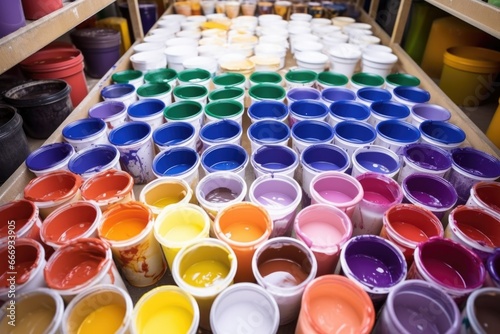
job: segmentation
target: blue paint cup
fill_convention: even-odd
[[[212,122],[207,124],[202,127],[200,133],[200,138],[203,144],[203,151],[212,146],[219,144],[232,144],[241,145],[242,127],[238,122],[231,120],[220,120],[222,121]]]
[[[258,121],[250,125],[247,131],[247,135],[250,141],[251,145],[251,151],[253,152],[263,145],[287,145],[291,134],[290,128],[284,123],[276,120],[261,120],[263,121]]]
[[[421,133],[422,141],[438,147],[442,148],[446,150],[451,150],[462,145],[466,138],[465,132],[459,127],[451,123],[443,121],[436,121],[426,120],[419,125],[419,129]]]
[[[63,128],[62,133],[63,139],[74,147],[76,152],[90,146],[94,146],[102,144],[109,144],[107,137],[107,124],[101,119],[91,118],[87,118],[74,121],[68,124]]]
[[[141,99],[133,103],[128,107],[127,112],[129,119],[133,121],[142,121],[147,123],[152,127],[153,131],[164,123],[163,113],[166,106],[164,102],[161,100],[153,98],[147,98],[145,99]]]
[[[290,89],[287,93],[287,100],[289,105],[293,102],[303,100],[313,100],[320,101],[321,99],[321,94],[317,89],[310,87],[297,87]]]
[[[252,123],[262,120],[271,119],[276,120],[282,122],[286,122],[289,114],[289,110],[285,103],[277,101],[267,100],[264,100],[253,103],[248,109],[248,115]]]
[[[251,158],[251,163],[256,178],[265,174],[282,174],[293,178],[296,170],[299,164],[299,157],[295,151],[287,146],[277,145],[264,145],[252,153]]]
[[[370,87],[365,87],[360,89],[356,92],[357,100],[368,107],[370,107],[373,102],[385,101],[386,102],[392,100],[392,94],[388,90],[380,88]]]
[[[62,142],[63,143],[58,143],[43,145],[28,155],[25,163],[28,169],[33,172],[37,177],[58,170],[66,170],[69,162],[71,158],[75,153],[74,147],[68,143]]]
[[[305,120],[294,124],[291,130],[292,143],[292,147],[299,155],[307,147],[316,144],[326,144],[331,143],[334,137],[334,130],[328,123],[320,121],[314,120]]]
[[[169,122],[165,124],[154,130],[152,137],[155,144],[159,151],[163,151],[171,148],[181,146],[196,149],[195,130],[194,126],[187,122]]]
[[[429,92],[423,89],[418,87],[408,86],[399,86],[394,88],[393,95],[394,99],[398,102],[406,105],[410,108],[416,104],[421,103],[425,103],[429,101],[431,96]]]
[[[370,111],[368,107],[358,102],[354,101],[345,100],[343,101],[338,101],[331,103],[330,108],[329,106],[328,122],[333,128],[340,122],[348,120],[363,121],[361,122],[367,121],[370,117]]]
[[[111,145],[100,145],[93,147],[89,147],[76,153],[70,160],[68,164],[68,169],[75,174],[81,175],[83,179],[87,179],[96,174],[103,171],[112,169],[121,170],[120,163],[120,155],[118,149]]]
[[[368,145],[359,148],[352,154],[352,162],[353,166],[351,175],[355,177],[368,172],[382,174],[388,177],[395,179],[401,167],[399,156],[395,153],[387,148],[376,145]]]
[[[153,172],[158,178],[165,177],[174,177],[186,181],[194,191],[196,187],[199,179],[198,169],[200,164],[200,158],[197,152],[193,148],[185,147],[175,147],[168,150],[160,152],[154,159],[152,164]]]
[[[131,84],[112,84],[104,87],[101,91],[101,97],[105,100],[115,100],[123,102],[127,107],[138,99],[136,93],[136,88]]]
[[[377,139],[374,144],[386,147],[398,154],[399,154],[403,147],[409,144],[415,143],[420,140],[421,134],[417,128],[408,122],[397,120],[388,120],[380,122],[376,127],[377,133]]]
[[[397,102],[389,101],[379,101],[371,104],[370,107],[371,116],[368,122],[372,125],[375,126],[382,121],[387,120],[391,120],[393,119],[406,121],[410,115],[410,109],[403,104]]]
[[[292,126],[296,123],[300,121],[307,120],[313,120],[322,121],[326,120],[329,111],[327,106],[323,103],[318,101],[310,100],[302,100],[293,102],[289,105],[290,113],[290,126]]]
[[[374,143],[377,137],[377,133],[375,129],[369,124],[365,122],[353,121],[342,121],[337,124],[334,129],[335,133],[334,144],[346,150],[347,154],[351,157],[355,150],[360,147]]]
[[[236,173],[243,178],[245,178],[245,173],[249,158],[247,153],[244,148],[238,145],[230,144],[219,144],[211,147],[204,151],[201,157],[201,165],[206,174],[218,171],[224,171]]]
[[[324,103],[328,106],[332,103],[338,101],[355,101],[356,99],[356,95],[353,91],[346,88],[336,87],[333,87],[325,89],[321,92],[321,98]]]

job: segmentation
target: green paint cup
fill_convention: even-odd
[[[144,82],[144,73],[138,70],[125,70],[123,71],[117,72],[112,75],[112,81],[115,83],[126,83],[134,85],[137,88],[141,86]]]
[[[176,71],[172,69],[163,68],[161,69],[157,69],[149,71],[144,75],[144,81],[147,83],[168,83],[173,89],[177,84],[177,73]]]
[[[285,74],[285,78],[287,89],[289,90],[293,88],[306,86],[311,88],[315,83],[318,75],[316,72],[309,70],[304,70],[298,69],[300,70],[291,70]]]
[[[180,85],[174,88],[173,93],[175,101],[181,101],[188,100],[195,101],[199,103],[204,106],[206,104],[208,95],[208,90],[205,86],[192,84],[190,85]]]
[[[208,103],[205,108],[205,115],[208,122],[218,121],[223,119],[227,119],[235,121],[241,125],[242,125],[242,118],[244,110],[243,104],[237,101],[233,100],[219,100],[217,101],[213,101]]]
[[[317,79],[317,85],[319,90],[321,91],[327,88],[334,87],[344,87],[348,84],[349,80],[344,74],[331,72],[329,71],[326,71],[319,73]]]
[[[240,102],[243,106],[244,104],[245,94],[245,90],[241,88],[237,87],[227,87],[229,88],[225,88],[217,89],[209,93],[208,98],[209,101],[228,100],[234,100]]]
[[[416,87],[420,85],[420,80],[416,77],[412,75],[404,73],[394,73],[388,75],[385,80],[386,82],[386,88],[390,91],[392,92],[395,87],[400,86],[407,86]]]
[[[355,92],[361,88],[366,87],[372,87],[381,88],[384,86],[385,82],[384,78],[379,75],[371,73],[362,72],[354,73],[351,79],[351,89]]]
[[[281,85],[283,80],[282,76],[278,73],[277,72],[265,71],[259,71],[251,74],[249,78],[250,83],[250,87],[257,84],[268,83],[274,84]]]
[[[140,99],[153,98],[161,100],[167,105],[172,104],[172,90],[171,86],[167,83],[146,83],[137,88],[136,94]]]
[[[243,74],[237,73],[224,73],[213,77],[212,81],[216,89],[231,87],[238,87],[243,89],[245,88],[246,78]]]
[[[276,100],[282,102],[284,102],[286,95],[286,90],[281,86],[273,84],[265,83],[261,83],[263,84],[258,84],[250,87],[249,91],[249,95],[251,99],[251,104],[257,101],[262,100]]]
[[[193,84],[205,86],[208,90],[210,84],[211,76],[210,72],[204,69],[198,68],[188,69],[179,72],[177,78],[180,85],[188,85]]]

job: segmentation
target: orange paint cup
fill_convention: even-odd
[[[135,200],[133,189],[134,183],[132,176],[125,171],[109,170],[94,175],[83,183],[81,189],[82,199],[95,202],[100,207],[101,211],[105,211],[110,205],[118,203],[124,203]]]
[[[61,170],[49,173],[32,179],[24,188],[24,198],[33,201],[38,208],[41,218],[44,219],[53,211],[64,204],[76,201],[80,199],[80,187],[82,183],[82,177],[68,171]]]
[[[129,201],[131,202],[115,204],[111,206],[103,213],[103,217],[101,223],[98,227],[98,234],[100,238],[106,241],[110,244],[115,260],[120,267],[123,274],[127,281],[134,286],[141,287],[149,286],[155,283],[161,279],[166,271],[167,265],[162,253],[160,245],[155,238],[153,231],[154,220],[152,212],[146,205],[136,201]]]
[[[327,275],[317,278],[307,285],[303,294],[301,308],[296,328],[295,334],[346,333],[370,333],[374,324],[375,316],[375,312],[374,307],[367,293],[352,281],[345,277],[337,275]]]
[[[252,258],[257,248],[268,239],[272,231],[272,220],[266,210],[263,206],[247,202],[239,202],[231,205],[221,210],[215,218],[214,227],[214,232],[217,238],[225,242],[232,248],[236,255],[238,262],[238,267],[234,281],[237,282],[255,282],[255,278],[252,270]]]

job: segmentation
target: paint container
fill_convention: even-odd
[[[32,179],[24,188],[24,198],[35,203],[39,210],[40,217],[44,219],[53,211],[64,204],[76,201],[80,199],[80,187],[82,183],[81,177],[68,171],[56,171]]]
[[[263,206],[248,202],[242,202],[230,205],[220,210],[214,221],[214,233],[217,238],[225,242],[232,248],[236,255],[238,262],[238,269],[234,279],[235,282],[256,282],[253,275],[251,261],[257,247],[269,238],[272,231],[273,222],[268,212]]]
[[[415,104],[411,109],[410,118],[410,122],[414,125],[418,127],[422,122],[426,120],[437,121],[449,121],[451,117],[451,112],[448,110],[440,106],[435,104],[425,103]]]
[[[113,129],[121,125],[127,121],[127,107],[124,102],[120,101],[109,100],[94,104],[88,111],[89,117],[94,118],[102,119],[106,123],[108,131]]]
[[[241,145],[242,128],[240,124],[234,120],[228,119],[224,119],[209,123],[203,126],[200,131],[200,138],[203,144],[202,152],[203,151],[210,147],[220,144],[230,144]]]
[[[327,88],[322,91],[321,94],[321,98],[324,103],[328,106],[330,106],[333,102],[342,101],[355,101],[356,99],[356,94],[351,90],[346,88],[340,87],[330,87],[332,88]]]
[[[387,176],[378,173],[368,172],[355,177],[362,185],[364,192],[363,198],[359,204],[355,209],[352,216],[353,230],[353,235],[360,235],[364,234],[379,235],[383,225],[383,217],[385,212],[390,208],[402,202],[403,196],[401,188],[397,182]]]
[[[208,94],[208,89],[200,85],[190,84],[188,85],[178,86],[174,88],[173,93],[174,99],[176,102],[185,101],[190,101],[197,102],[203,106],[205,106],[207,102]]]
[[[177,73],[175,70],[167,68],[160,68],[162,69],[157,69],[148,71],[144,76],[144,82],[147,83],[168,83],[173,90],[177,85]]]
[[[403,104],[397,102],[391,101],[376,101],[369,106],[371,114],[369,121],[369,123],[375,127],[381,122],[387,120],[397,120],[406,121],[410,115],[410,109]]]
[[[361,51],[359,47],[355,45],[344,43],[335,43],[337,44],[329,48],[328,52],[331,66],[330,71],[342,74],[349,78],[352,76],[360,59],[362,55]]]
[[[109,244],[102,240],[95,238],[81,238],[58,249],[49,259],[44,269],[44,275],[47,286],[60,294],[67,304],[75,297],[84,291],[92,287],[104,284],[111,284],[126,290],[124,283],[113,261],[112,253]]]
[[[385,81],[383,77],[379,75],[372,73],[359,72],[352,75],[350,79],[350,88],[355,92],[360,89],[366,87],[383,88]]]
[[[246,78],[243,74],[239,73],[234,73],[228,72],[230,73],[222,73],[213,77],[212,81],[215,88],[216,89],[232,87],[238,87],[243,89],[245,88]]]
[[[466,206],[477,206],[487,210],[495,215],[495,216],[500,217],[500,184],[496,182],[490,181],[476,183],[472,186],[470,192],[470,196],[467,202]]]
[[[97,227],[100,222],[102,215],[101,211],[98,205],[89,201],[77,201],[77,202],[65,204],[54,211],[46,217],[40,229],[40,237],[44,243],[56,250],[64,245],[71,243],[80,238],[97,238]]]
[[[395,153],[387,148],[376,145],[369,145],[365,146],[362,146],[355,150],[352,156],[352,164],[353,166],[351,176],[356,177],[364,173],[371,172],[381,174],[391,178],[396,179],[401,167],[399,156]]]
[[[258,101],[267,100],[277,101],[280,102],[284,102],[286,95],[285,89],[281,86],[273,84],[264,83],[258,84],[250,87],[248,91],[249,96],[251,101],[250,105]]]
[[[250,75],[249,80],[251,86],[258,84],[265,83],[270,83],[274,84],[281,85],[283,84],[283,80],[282,75],[278,73],[273,71],[256,71]]]
[[[392,99],[392,95],[389,91],[385,89],[369,87],[364,87],[366,88],[362,88],[356,92],[357,97],[357,101],[363,104],[369,108],[374,102],[387,102]]]
[[[329,332],[347,332],[365,334],[370,333],[374,324],[375,312],[373,305],[367,293],[352,281],[344,277],[337,275],[328,275],[314,279],[307,287],[303,294],[301,308],[295,333],[298,334],[317,334]],[[335,316],[331,316],[333,310],[335,310]]]
[[[68,163],[75,152],[74,147],[68,143],[62,142],[47,145],[43,145],[28,155],[25,162],[28,169],[37,176],[41,176],[59,170],[67,170]]]
[[[234,100],[242,104],[243,105],[245,105],[245,95],[246,97],[245,91],[243,88],[235,87],[226,87],[228,88],[223,88],[211,91],[208,96],[208,98],[209,102],[223,100]]]
[[[240,102],[233,100],[219,100],[210,102],[205,106],[204,111],[206,118],[207,123],[213,122],[221,120],[233,120],[237,122],[242,127],[242,122],[244,111],[244,106]]]
[[[151,286],[160,280],[166,271],[167,266],[159,244],[154,235],[153,230],[154,221],[152,212],[145,204],[135,201],[129,201],[131,202],[115,204],[109,207],[104,213],[100,224],[98,227],[98,236],[109,244],[113,252],[114,258],[125,278],[131,285],[138,287]]]
[[[199,103],[195,101],[179,101],[171,104],[164,109],[164,116],[167,122],[177,122],[181,121],[190,123],[195,129],[195,139],[197,147],[201,149],[201,142],[199,138],[199,133],[202,125],[204,121],[204,117],[203,106]]]
[[[318,268],[317,271],[317,276],[325,275],[334,273],[336,267],[339,259],[341,249],[343,246],[352,235],[352,225],[348,216],[341,210],[331,205],[325,204],[313,204],[302,209],[295,218],[294,227],[295,234],[297,239],[305,243],[312,251],[317,261]]]
[[[214,334],[233,333],[278,333],[280,319],[279,308],[274,298],[263,288],[258,285],[249,283],[237,283],[223,290],[216,298],[212,306],[210,314],[210,319],[211,329]]]
[[[357,121],[342,121],[337,124],[334,129],[335,136],[333,140],[333,143],[345,150],[350,157],[352,157],[354,152],[359,148],[368,145],[372,145],[376,141],[377,133],[375,129],[368,123]]]
[[[132,121],[141,121],[149,124],[153,131],[162,125],[164,122],[163,112],[166,106],[165,102],[159,99],[155,98],[144,98],[131,104],[127,109],[128,118]]]
[[[287,104],[290,105],[294,102],[296,101],[307,100],[312,100],[319,101],[321,100],[321,96],[320,92],[316,89],[312,87],[296,87],[289,90],[288,91],[286,97],[287,95]]]
[[[200,68],[193,68],[187,69],[178,72],[178,81],[179,85],[197,84],[206,87],[208,90],[210,84],[212,75],[208,70]]]
[[[71,122],[62,129],[62,133],[63,139],[74,147],[76,152],[92,146],[109,144],[107,136],[107,125],[102,119],[87,118]]]
[[[129,202],[135,200],[133,189],[134,184],[133,179],[127,172],[116,170],[108,170],[96,174],[85,181],[81,187],[81,198],[86,201],[91,201],[97,204],[103,213],[112,204]]]
[[[129,84],[112,84],[104,87],[101,91],[101,96],[104,101],[114,101],[123,102],[125,105],[127,107],[137,100],[136,89],[133,85]]]
[[[191,188],[194,190],[199,179],[199,175],[198,170],[201,160],[196,151],[191,148],[185,147],[176,147],[161,152],[154,158],[153,165],[153,171],[157,178],[168,177],[173,177],[181,179],[187,182]]]
[[[291,133],[290,128],[284,122],[277,120],[259,120],[248,127],[247,133],[251,146],[251,152],[255,152],[258,148],[264,145],[278,145],[287,146]]]
[[[427,209],[434,213],[438,219],[442,219],[446,214],[450,210],[454,207],[457,201],[457,194],[455,189],[452,184],[443,178],[438,176],[418,173],[414,173],[409,175],[402,181],[401,186],[404,196],[405,202],[415,204]]]
[[[378,334],[394,332],[401,333],[416,333],[423,332],[427,333],[432,332],[438,333],[455,334],[459,333],[460,321],[460,312],[455,302],[445,293],[440,289],[422,280],[408,280],[396,286],[390,291],[383,309],[380,314],[375,328],[373,333]]]
[[[63,332],[68,334],[87,333],[98,331],[118,333],[121,334],[128,333],[130,329],[131,316],[133,308],[133,302],[127,291],[119,287],[109,284],[102,284],[88,289],[76,296],[68,305],[64,313],[62,323]]]
[[[156,147],[157,151],[164,151],[176,147],[187,147],[196,150],[195,129],[191,123],[185,122],[169,122],[164,124],[153,131],[152,137]]]
[[[381,146],[386,147],[397,154],[400,154],[404,146],[419,142],[421,135],[419,129],[407,122],[399,120],[385,120],[378,123],[376,127],[377,135],[377,139],[375,140],[375,144]]]
[[[413,143],[415,144],[410,144],[403,147],[402,156],[402,164],[401,171],[398,177],[398,182],[401,183],[408,175],[415,173],[421,173],[434,175],[442,177],[451,169],[451,156],[449,152],[443,149],[433,145],[425,143]]]
[[[393,91],[395,87],[400,86],[407,86],[416,87],[420,85],[420,80],[416,77],[410,74],[404,73],[393,73],[388,75],[385,79],[386,83],[386,88],[391,92]]]
[[[497,315],[500,313],[500,289],[496,288],[482,288],[475,291],[468,297],[467,302],[462,312],[461,333],[496,333],[500,328],[500,322]]]
[[[348,78],[344,75],[340,73],[336,73],[328,71],[325,71],[318,74],[317,81],[316,83],[319,91],[322,91],[329,88],[338,87],[345,87],[348,83]]]
[[[500,175],[500,160],[493,156],[477,149],[470,147],[464,147],[451,150],[452,164],[452,168],[448,175],[448,179],[454,187],[458,195],[458,200],[457,204],[465,204],[470,195],[470,191],[474,184],[483,181],[495,181]]]
[[[263,175],[254,180],[250,187],[248,197],[251,202],[264,207],[267,211],[273,222],[273,228],[270,238],[278,236],[287,236],[291,235],[293,224],[298,206],[301,202],[302,196],[300,185],[291,176],[281,175]]]
[[[144,184],[153,180],[155,176],[152,170],[152,164],[154,156],[154,147],[152,139],[152,129],[150,125],[144,122],[137,121],[128,122],[112,130],[109,134],[109,139],[110,143],[116,146],[120,153],[120,162],[123,170],[129,173],[134,179],[134,183],[139,184]]]
[[[188,293],[182,289],[174,285],[162,285],[151,290],[144,294],[135,305],[132,316],[132,333],[156,333],[161,332],[168,328],[169,333],[182,334],[196,334],[198,329],[200,318],[200,312],[196,300]]]
[[[120,156],[119,151],[113,145],[97,145],[85,148],[74,154],[69,161],[68,166],[69,171],[73,173],[81,176],[83,180],[85,180],[100,172],[112,169],[121,170],[120,161],[119,162]]]
[[[418,244],[426,241],[432,237],[444,237],[443,226],[439,220],[431,211],[419,206],[411,204],[397,204],[385,211],[383,218],[383,225],[380,236],[389,240],[396,244],[402,250],[408,264],[413,263],[413,257],[414,251]]]
[[[182,248],[174,260],[172,270],[172,275],[174,280],[179,287],[193,296],[196,300],[200,310],[200,327],[210,330],[210,313],[212,305],[216,297],[223,291],[232,285],[237,269],[237,260],[234,251],[224,242],[217,239],[205,238]]]
[[[485,280],[485,268],[479,257],[474,253],[465,247],[451,240],[437,237],[433,237],[426,241],[419,243],[415,249],[414,254],[414,261],[408,272],[408,279],[422,279],[445,292],[456,302],[459,307],[473,291],[481,287]]]
[[[486,287],[490,286],[491,287],[495,287],[500,288],[500,250],[496,250],[493,254],[489,256],[485,264],[486,269],[487,273],[485,282],[484,286]]]
[[[419,103],[425,103],[429,101],[431,96],[429,92],[423,89],[418,87],[404,86],[399,86],[394,88],[393,92],[393,96],[394,100],[398,102],[406,105],[410,108]]]
[[[445,121],[436,121],[426,120],[419,125],[419,129],[421,133],[422,141],[441,148],[448,150],[459,147],[463,144],[466,138],[465,132],[459,127],[455,125]]]
[[[292,147],[299,155],[307,147],[316,144],[327,144],[331,143],[334,137],[334,131],[332,127],[324,121],[316,120],[305,120],[296,123],[292,126],[291,131],[292,143]]]
[[[259,285],[268,291],[276,301],[279,309],[280,319],[280,325],[287,324],[297,319],[300,309],[302,295],[306,286],[316,277],[317,267],[317,263],[313,253],[304,243],[288,237],[277,237],[267,241],[257,249],[252,260],[252,269]]]
[[[282,174],[293,178],[296,170],[299,164],[299,157],[295,151],[287,146],[277,145],[265,145],[260,147],[251,154],[251,164],[256,178],[266,174],[275,175]]]
[[[3,245],[0,250],[0,257],[2,262],[0,266],[0,300],[8,302],[19,293],[32,291],[38,288],[46,286],[43,274],[44,267],[46,266],[45,252],[43,246],[38,242],[32,239],[24,238],[9,238],[6,244]],[[12,263],[12,245],[14,245],[14,260]]]
[[[223,171],[235,173],[239,175],[243,178],[245,177],[246,170],[249,160],[249,156],[243,147],[233,144],[219,144],[206,149],[201,156],[201,165],[205,175],[217,171]]]
[[[1,224],[0,229],[0,244],[7,244],[11,231],[15,232],[16,238],[29,238],[42,243],[40,236],[40,228],[42,224],[37,206],[31,201],[23,199],[19,199],[0,205],[0,220]],[[47,255],[51,255],[50,248],[43,244]]]
[[[327,107],[322,103],[318,101],[310,100],[301,100],[293,102],[289,105],[290,112],[289,119],[290,126],[292,126],[299,121],[308,120],[325,121],[327,117],[329,111]]]
[[[380,309],[390,292],[406,279],[407,269],[407,264],[402,252],[396,245],[389,241],[378,236],[372,235],[359,235],[349,239],[342,249],[340,255],[341,273],[363,289],[370,297],[376,310]]]
[[[286,124],[289,114],[289,110],[286,105],[282,102],[276,101],[265,100],[263,101],[258,101],[254,103],[249,107],[247,112],[252,124],[258,121],[263,120],[267,120],[269,119],[278,121]]]
[[[500,247],[500,218],[495,217],[492,213],[478,207],[458,206],[449,213],[448,220],[448,225],[445,231],[445,237],[449,238],[461,244],[475,252],[485,263],[487,259],[496,249]]]
[[[142,189],[139,196],[139,201],[149,207],[155,217],[157,217],[164,208],[170,205],[180,203],[188,203],[192,201],[193,197],[193,191],[187,182],[183,180],[171,177],[162,177],[149,183],[144,187]]]
[[[132,84],[137,90],[140,86],[144,84],[144,73],[141,71],[129,69],[121,71],[112,74],[112,79],[113,83],[119,83]],[[151,45],[151,43],[145,44],[143,45],[146,46]],[[159,49],[163,49],[163,45],[160,46]],[[151,50],[142,50],[145,51],[153,51]],[[138,52],[143,52],[141,51],[135,51]]]
[[[344,100],[340,101],[336,101],[330,104],[329,113],[327,119],[330,126],[335,127],[339,123],[343,121],[350,120],[364,122],[368,121],[370,117],[370,110],[364,105],[355,101]]]

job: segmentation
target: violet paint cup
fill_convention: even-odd
[[[365,122],[370,118],[370,111],[368,107],[356,101],[337,101],[330,104],[328,117],[327,118],[329,124],[334,127],[339,123],[343,121],[350,120]]]
[[[321,98],[323,102],[324,103],[328,106],[330,106],[333,102],[342,101],[355,101],[356,99],[356,93],[349,89],[340,87],[332,87],[330,88],[324,89],[321,93]]]
[[[294,150],[287,146],[279,145],[264,145],[252,153],[251,158],[251,163],[256,178],[266,174],[275,175],[279,174],[286,175],[293,178],[296,170],[299,165],[299,159],[298,155]]]
[[[490,255],[486,261],[485,268],[486,266],[487,275],[485,283],[485,286],[488,286],[500,288],[500,249],[497,249],[494,253]]]
[[[398,182],[401,183],[409,174],[418,173],[430,174],[438,176],[445,177],[445,175],[451,168],[451,155],[448,151],[433,145],[425,143],[413,143],[415,144],[410,144],[404,147],[402,153],[402,166],[398,178]]]
[[[252,123],[254,123],[257,121],[269,119],[275,120],[286,123],[289,115],[289,110],[285,103],[279,101],[265,100],[254,102],[248,109],[248,115]]]
[[[301,100],[293,102],[289,105],[290,112],[289,119],[290,126],[292,126],[296,123],[300,121],[307,120],[311,120],[322,121],[326,120],[329,111],[326,105],[318,101],[312,100]]]
[[[455,125],[448,122],[442,121],[434,121],[426,120],[419,125],[419,129],[421,133],[422,141],[441,148],[448,150],[461,146],[464,142],[466,138],[465,132],[459,127]]]
[[[131,84],[112,84],[104,87],[101,91],[101,96],[105,101],[109,100],[123,102],[125,105],[127,107],[139,99],[136,94],[136,88]]]
[[[89,147],[74,154],[68,163],[68,168],[72,173],[80,175],[85,180],[102,171],[113,169],[121,170],[120,163],[120,154],[117,148],[112,145],[96,145],[98,146]]]
[[[395,153],[387,148],[376,145],[367,145],[359,148],[352,154],[352,166],[353,164],[351,176],[356,177],[364,173],[371,172],[385,175],[386,176],[395,179],[400,170],[400,163],[399,156]]]
[[[376,140],[377,134],[376,130],[369,124],[365,122],[353,121],[342,121],[336,125],[334,129],[335,135],[333,142],[336,145],[344,149],[351,158],[354,152],[359,148],[364,146],[373,144]]]
[[[415,173],[406,177],[403,181],[401,185],[404,194],[405,202],[420,206],[434,213],[438,219],[442,219],[448,211],[454,207],[457,201],[457,194],[453,185],[442,177],[427,174]]]
[[[289,90],[286,95],[288,104],[290,105],[292,103],[296,101],[305,100],[312,100],[321,101],[321,94],[317,89],[310,87],[296,87]]]
[[[377,124],[376,129],[378,135],[375,144],[388,148],[397,154],[400,154],[403,147],[410,144],[419,142],[421,135],[419,129],[407,122],[398,120],[386,120]]]
[[[451,112],[448,110],[438,105],[426,103],[420,103],[415,105],[411,108],[410,121],[413,125],[418,126],[425,120],[440,121],[448,121],[451,117]]]
[[[470,190],[475,183],[482,181],[495,181],[500,175],[500,160],[493,156],[484,152],[471,147],[466,147],[464,148],[456,148],[451,151],[452,161],[452,168],[448,176],[448,179],[455,189],[458,195],[458,200],[457,204],[465,204],[468,198],[469,198]]]
[[[90,118],[97,118],[101,119],[106,122],[108,130],[112,130],[114,128],[119,126],[127,121],[127,107],[124,102],[120,101],[109,100],[98,103],[94,105],[90,108],[88,113]]]
[[[389,241],[378,236],[370,235],[360,235],[351,238],[343,247],[340,255],[341,273],[359,286],[368,293],[376,309],[381,307],[390,291],[405,280],[407,272],[407,265],[402,252],[396,245]]]

